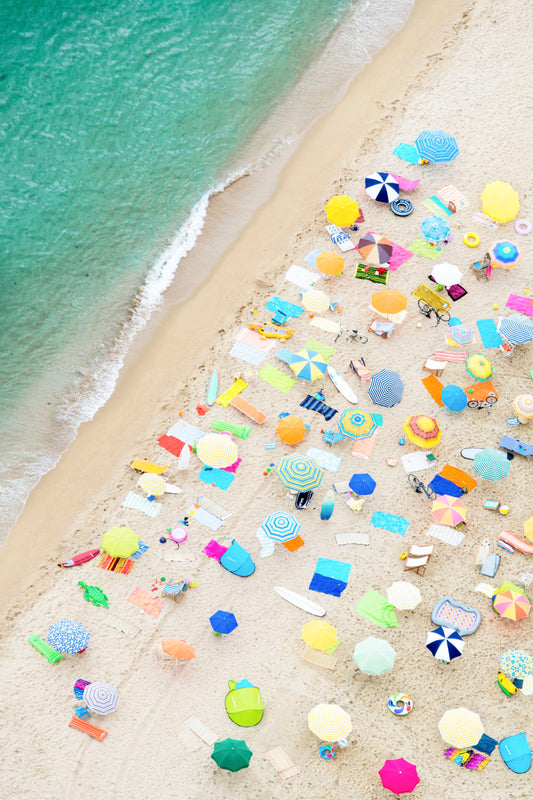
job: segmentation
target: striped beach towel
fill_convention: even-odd
[[[270,557],[275,551],[275,544],[273,540],[269,537],[267,535],[263,528],[259,527],[256,531],[256,536],[260,543],[261,549],[259,555],[260,558]]]
[[[481,212],[477,212],[472,215],[472,221],[485,227],[491,230],[497,230],[499,225],[488,217],[488,216]]]
[[[456,547],[460,545],[465,540],[465,534],[464,534],[449,527],[435,524],[431,524],[427,532],[430,537],[432,537]]]
[[[146,498],[132,491],[130,491],[122,503],[122,506],[128,508],[140,511],[151,518],[156,518],[160,513],[162,506],[154,501],[150,501]]]
[[[452,184],[447,184],[447,185],[438,190],[437,193],[438,197],[446,204],[452,201],[457,211],[461,210],[469,205],[469,200]]]
[[[466,352],[454,352],[452,353],[441,350],[434,350],[433,357],[438,360],[450,362],[465,362],[467,356]]]

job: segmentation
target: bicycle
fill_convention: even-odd
[[[468,407],[473,409],[476,408],[486,408],[489,413],[492,407],[496,403],[498,399],[493,393],[489,393],[485,400],[472,400],[467,403]]]
[[[356,342],[362,344],[368,343],[368,338],[363,335],[358,333],[358,330],[352,329],[350,334],[347,330],[341,329],[336,337],[334,341],[336,342],[344,332],[348,334],[346,339],[352,342]]]
[[[418,307],[421,313],[423,313],[427,318],[431,318],[432,315],[435,315],[436,319],[435,328],[442,321],[449,321],[450,317],[449,311],[444,309],[438,309],[426,303],[422,300],[418,300]]]
[[[427,499],[436,500],[437,496],[436,492],[427,488],[413,473],[409,473],[408,478],[410,485],[414,488],[417,493],[425,493]]]

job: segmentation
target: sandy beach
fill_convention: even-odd
[[[496,750],[485,769],[474,773],[447,761],[437,725],[445,709],[464,706],[479,714],[487,734],[497,740],[525,730],[533,744],[530,696],[506,697],[495,682],[501,654],[511,647],[532,649],[532,618],[514,622],[499,618],[475,587],[484,580],[474,560],[485,537],[502,561],[493,586],[532,570],[526,556],[496,547],[502,527],[520,535],[530,515],[531,465],[515,456],[508,477],[497,483],[481,480],[460,453],[463,447],[496,447],[504,434],[531,441],[531,426],[508,427],[514,396],[531,391],[531,344],[517,347],[512,358],[483,347],[475,321],[509,315],[507,296],[529,294],[533,235],[518,236],[511,221],[493,231],[473,221],[484,185],[497,179],[510,183],[520,194],[520,218],[532,218],[529,174],[531,104],[531,17],[518,0],[495,6],[486,0],[418,1],[407,25],[351,85],[343,101],[311,128],[285,165],[273,192],[222,255],[215,236],[230,208],[215,204],[201,241],[182,268],[194,272],[196,259],[212,260],[211,277],[183,304],[171,287],[167,302],[135,346],[112,398],[78,436],[55,469],[41,480],[0,554],[0,596],[4,621],[1,664],[5,741],[2,754],[4,782],[0,797],[131,800],[182,795],[188,798],[318,798],[372,800],[388,797],[377,774],[385,759],[403,757],[417,765],[420,782],[412,796],[447,800],[528,796],[531,777],[511,773]],[[216,405],[199,417],[211,371],[218,370],[222,390],[252,367],[228,354],[240,329],[270,318],[263,305],[274,295],[298,304],[298,288],[283,279],[291,264],[309,268],[304,259],[313,249],[331,250],[324,205],[333,194],[347,194],[359,201],[365,217],[359,232],[375,231],[409,250],[429,212],[421,203],[451,182],[470,203],[450,218],[451,238],[438,260],[458,264],[467,294],[452,305],[451,313],[475,331],[477,344],[466,349],[488,355],[499,400],[491,412],[440,410],[421,382],[425,358],[445,346],[446,327],[422,317],[411,294],[438,263],[416,254],[389,275],[388,287],[408,295],[407,318],[388,341],[369,333],[367,345],[355,344],[314,327],[307,313],[294,322],[295,335],[283,346],[296,353],[311,338],[336,349],[329,362],[348,378],[362,409],[384,415],[370,460],[353,457],[351,441],[326,445],[320,431],[337,425],[298,405],[307,394],[322,390],[328,404],[339,410],[349,406],[326,377],[311,383],[299,380],[287,395],[252,375],[243,397],[266,413],[266,421],[238,443],[241,462],[227,492],[198,481],[202,464],[194,454],[186,472],[156,441],[181,419],[207,432],[215,419],[245,425],[237,411]],[[432,505],[411,490],[399,457],[418,448],[397,443],[409,414],[437,416],[443,433],[432,466],[418,475],[426,482],[448,463],[477,478],[477,487],[465,497],[469,519],[459,548],[427,537]],[[272,557],[261,558],[256,531],[269,512],[294,510],[294,499],[267,468],[292,451],[304,453],[312,446],[343,459],[336,472],[327,471],[307,510],[297,512],[305,545],[294,553],[278,544]],[[465,640],[464,655],[448,665],[436,662],[424,647],[434,605],[446,594],[481,611],[481,626]],[[302,662],[301,626],[313,618],[282,600],[272,590],[280,583],[321,603],[341,639],[334,671]],[[100,544],[100,535],[114,525],[130,526],[149,547],[127,576],[97,569],[97,560],[71,570],[59,570],[56,563]],[[323,316],[364,332],[374,316],[368,305],[378,285],[354,278],[358,251],[348,251],[343,276],[316,283],[343,309]],[[117,712],[91,720],[110,732],[102,744],[67,726],[77,704],[72,688],[77,679],[110,681],[121,693]],[[418,586],[424,600],[414,611],[398,612],[398,628],[380,628],[355,613],[356,605],[371,588],[384,595],[392,582],[406,579]],[[165,476],[183,492],[156,500],[163,507],[156,521],[121,504],[129,491],[140,491],[131,463],[136,456],[170,466]],[[318,741],[307,727],[307,712],[319,702],[336,702],[352,715],[350,745],[329,762],[318,757]],[[183,739],[183,721],[194,714],[220,738],[244,738],[254,754],[249,768],[233,774],[216,768],[209,746],[197,738],[195,749]],[[26,640],[33,633],[45,638],[51,623],[65,617],[82,622],[92,634],[87,650],[51,666]],[[461,154],[450,164],[410,165],[393,155],[394,147],[433,127],[455,135]],[[416,210],[404,219],[367,197],[363,178],[375,170],[386,170],[421,183],[409,196]],[[401,403],[389,409],[374,406],[347,363],[363,355],[372,374],[384,368],[398,370],[406,388]],[[239,728],[228,719],[223,703],[229,681],[246,678],[260,688],[266,713],[257,728]],[[232,514],[215,534],[191,518],[188,539],[179,549],[158,541],[201,494],[224,506]],[[347,495],[337,494],[331,520],[320,521],[321,502],[332,483],[368,470],[378,486],[357,515],[346,504]],[[360,673],[351,659],[354,645],[369,635],[387,639],[398,653],[393,670],[377,678]],[[198,584],[178,603],[166,597],[157,620],[126,600],[136,586],[162,598],[154,582],[162,577],[178,581],[193,576]],[[521,247],[522,261],[512,270],[495,269],[488,283],[477,281],[469,263],[498,239],[509,239]],[[212,538],[227,546],[234,537],[251,554],[257,569],[250,578],[235,577],[201,551]],[[340,598],[307,590],[319,557],[351,563],[349,583]],[[134,636],[105,625],[106,610],[85,602],[79,580],[99,586],[107,595],[111,612],[127,622]],[[309,427],[303,442],[294,449],[277,439],[276,425],[281,412],[297,413]],[[167,637],[183,638],[196,647],[196,659],[182,664],[158,660],[156,644]],[[436,545],[425,576],[404,572],[400,554],[416,543]],[[283,782],[263,753],[280,744],[300,771]],[[234,612],[240,626],[228,637],[214,637],[207,619],[219,608]],[[405,537],[370,525],[375,510],[401,516],[409,521]],[[387,698],[400,690],[414,698],[414,712],[398,719],[387,711]],[[462,363],[448,363],[441,381],[465,386],[471,382]],[[336,545],[335,532],[369,532],[369,546]],[[482,508],[486,500],[500,500],[512,509],[506,518]],[[263,361],[291,376],[289,368],[276,358],[277,342]],[[466,248],[462,233],[472,230],[480,236],[480,247]]]

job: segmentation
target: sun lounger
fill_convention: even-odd
[[[246,416],[254,422],[260,425],[265,421],[266,415],[240,396],[236,396],[230,400],[229,405],[236,409]]]
[[[212,424],[212,430],[220,432],[228,432],[237,437],[243,439],[247,439],[251,431],[251,426],[242,426],[220,420],[215,420]]]
[[[367,368],[365,364],[364,359],[350,361],[350,367],[359,377],[363,382],[371,380],[372,376],[371,371]]]
[[[425,572],[427,564],[434,550],[434,545],[423,546],[411,545],[407,558],[404,562],[404,571],[411,570],[423,576]]]
[[[324,652],[320,652],[309,647],[306,647],[301,656],[301,659],[306,662],[327,669],[332,670],[335,668],[337,661],[337,657]]]
[[[272,765],[279,775],[283,780],[296,776],[300,771],[282,747],[278,745],[267,750],[263,755]]]
[[[447,361],[440,361],[433,359],[430,357],[426,359],[422,369],[432,373],[435,377],[440,377],[447,364]]]
[[[108,735],[108,731],[98,727],[88,722],[83,721],[76,716],[73,716],[68,725],[86,733],[101,742]]]
[[[217,397],[215,402],[223,407],[227,407],[232,399],[241,392],[247,387],[247,382],[241,379],[237,379],[234,383],[227,391]]]
[[[45,641],[37,635],[33,635],[29,637],[28,641],[53,665],[63,658],[62,654],[53,648]]]

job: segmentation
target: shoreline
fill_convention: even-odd
[[[306,133],[282,171],[274,191],[215,264],[208,278],[183,305],[166,302],[132,347],[112,396],[91,421],[80,425],[77,436],[53,470],[46,474],[30,494],[24,509],[0,551],[0,607],[4,613],[17,592],[29,581],[47,554],[56,552],[63,539],[67,544],[70,531],[79,526],[77,518],[87,512],[86,505],[102,492],[110,476],[135,457],[134,444],[146,426],[153,426],[155,413],[167,404],[180,377],[190,374],[198,361],[208,353],[213,328],[222,329],[231,324],[234,307],[245,305],[263,273],[272,278],[282,265],[293,238],[293,232],[312,219],[326,197],[332,176],[339,175],[372,125],[387,117],[387,104],[393,105],[405,84],[413,80],[450,33],[450,27],[469,4],[464,0],[427,4],[418,0],[406,25],[353,81],[342,100]],[[412,53],[403,72],[391,71],[403,52]],[[175,342],[187,341],[187,353],[178,353]],[[209,327],[197,329],[196,319],[210,319]],[[198,256],[193,252],[182,261],[183,269]],[[362,120],[357,108],[369,109]],[[424,36],[424,49],[415,47]],[[309,175],[308,164],[314,164],[314,173]],[[327,146],[331,140],[335,141],[335,149]],[[27,542],[32,541],[32,550],[28,553]],[[166,297],[173,297],[171,285]],[[192,342],[190,330],[196,331]],[[203,233],[198,242],[201,250]],[[67,482],[70,494],[65,496]],[[339,129],[344,137],[338,140]]]

